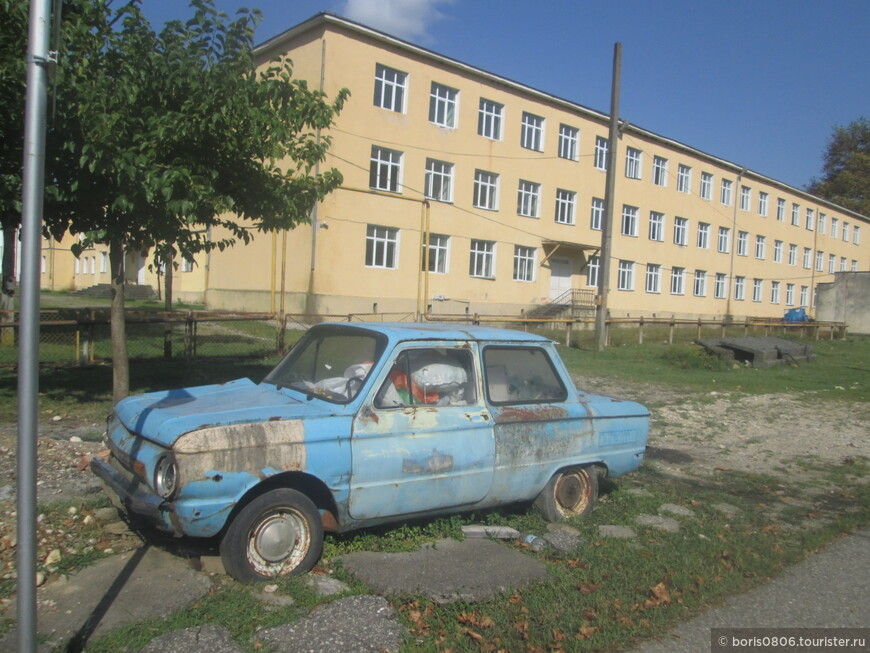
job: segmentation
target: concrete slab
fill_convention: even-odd
[[[474,602],[486,599],[498,593],[520,588],[547,579],[546,565],[531,556],[490,540],[472,539],[461,541],[446,539],[424,547],[418,551],[405,553],[378,553],[366,552],[354,553],[341,557],[345,569],[376,593],[384,595],[395,594],[403,595],[422,594],[439,603],[447,603],[457,600]]]
[[[82,650],[89,639],[112,628],[156,617],[166,617],[205,595],[212,585],[210,578],[193,570],[187,561],[164,551],[146,545],[134,551],[106,558],[68,578],[62,578],[38,589],[37,631],[43,640],[38,650],[47,652],[68,642],[75,643],[70,650]],[[17,642],[17,631],[11,630],[0,642],[0,650],[14,650]]]

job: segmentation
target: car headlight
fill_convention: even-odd
[[[175,494],[178,482],[178,466],[174,459],[171,455],[165,455],[158,460],[154,474],[154,487],[157,494],[161,497],[168,500]]]

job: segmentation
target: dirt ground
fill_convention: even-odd
[[[811,394],[746,395],[739,393],[683,393],[647,385],[625,385],[604,379],[576,377],[578,387],[639,401],[650,407],[653,416],[647,458],[670,473],[688,476],[702,476],[720,469],[772,474],[787,480],[799,474],[804,480],[811,476],[814,462],[841,464],[859,457],[870,457],[870,405],[826,400],[817,402]],[[38,445],[38,502],[43,503],[73,499],[101,491],[99,482],[90,472],[79,469],[81,456],[104,448],[98,438],[104,425],[67,415],[47,417],[40,426]],[[0,424],[0,578],[14,578],[17,424]],[[37,539],[41,555],[64,545],[65,532],[40,524]],[[119,536],[93,542],[93,546],[122,550],[133,541],[122,529]],[[80,516],[70,516],[71,528]]]

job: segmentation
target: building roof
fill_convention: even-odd
[[[500,76],[399,38],[328,12],[322,12],[278,34],[255,47],[254,56],[262,59],[273,53],[285,51],[284,44],[296,37],[311,30],[327,26],[346,30],[392,46],[437,63],[509,88],[540,101],[546,102],[594,121],[605,123],[609,122],[609,114],[590,108],[516,81]],[[644,139],[657,142],[672,149],[682,151],[692,156],[707,160],[716,165],[730,170],[744,179],[752,179],[781,189],[860,220],[870,223],[870,217],[866,216],[754,171],[743,165],[734,163],[625,121],[622,129]]]

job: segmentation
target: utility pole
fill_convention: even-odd
[[[21,309],[19,332],[18,403],[19,415],[17,471],[17,592],[19,653],[36,652],[36,501],[38,413],[38,377],[40,250],[44,193],[48,66],[55,53],[49,52],[50,16],[50,0],[31,0],[27,60],[27,77],[23,166],[22,225]]]
[[[613,214],[617,144],[619,133],[619,106],[621,67],[621,43],[617,42],[614,47],[613,74],[607,159],[604,216],[602,228],[602,242],[599,261],[598,296],[595,329],[595,337],[597,349],[602,351],[607,345],[607,302],[610,279],[610,262],[611,258]]]

